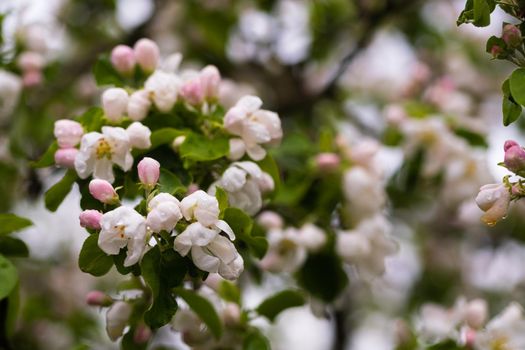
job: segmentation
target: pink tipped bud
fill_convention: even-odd
[[[340,158],[337,154],[333,153],[321,153],[316,156],[315,160],[317,168],[322,171],[329,172],[336,171],[339,167],[341,162]]]
[[[84,132],[83,128],[81,124],[75,121],[65,119],[61,119],[56,121],[54,127],[54,136],[56,137],[58,144],[60,148],[71,148],[77,145],[80,141]]]
[[[39,53],[30,51],[26,51],[21,54],[18,59],[18,65],[22,71],[39,71],[43,68],[45,63],[43,56]]]
[[[59,149],[56,151],[54,156],[55,164],[60,167],[66,168],[70,168],[70,169],[74,168],[74,164],[75,158],[78,152],[79,151],[75,148],[68,148],[64,149]]]
[[[209,65],[202,69],[200,75],[200,79],[205,98],[208,100],[212,100],[218,97],[221,80],[220,74],[217,68],[213,65]]]
[[[138,325],[134,333],[134,338],[133,336],[134,343],[139,344],[143,344],[147,342],[148,342],[152,335],[152,333],[151,329],[147,326],[143,324],[139,324],[141,325]]]
[[[517,47],[521,45],[522,41],[522,37],[519,28],[511,24],[506,24],[503,29],[502,38],[505,42],[505,43],[511,47]]]
[[[191,105],[200,105],[204,100],[205,95],[204,94],[204,90],[201,83],[201,79],[195,78],[185,82],[182,86],[179,92],[182,97]]]
[[[93,179],[89,184],[89,191],[94,198],[105,204],[115,204],[119,202],[119,197],[112,185],[108,181],[100,179]]]
[[[494,45],[490,48],[490,52],[493,57],[493,58],[497,58],[499,55],[503,53],[503,49],[498,45]]]
[[[95,290],[89,292],[86,297],[86,302],[88,305],[95,306],[101,306],[105,307],[109,306],[113,304],[113,299],[106,294],[100,291]]]
[[[137,166],[139,179],[144,186],[151,189],[156,185],[159,179],[160,173],[160,163],[153,158],[145,157],[139,162]]]
[[[154,71],[157,66],[159,61],[160,53],[159,49],[156,43],[149,39],[144,38],[137,41],[134,47],[134,52],[135,58],[140,67],[146,72],[150,72]]]
[[[43,78],[42,74],[40,70],[28,70],[23,73],[23,78],[22,76],[23,84],[26,87],[33,87],[41,84]]]
[[[511,171],[515,173],[521,172],[521,171],[525,170],[525,151],[519,144],[514,141],[509,140],[505,143],[504,147],[505,151],[504,162],[506,167]]]
[[[200,189],[198,185],[199,184],[192,183],[188,186],[186,195],[189,195],[199,190]]]
[[[129,75],[134,72],[135,64],[135,55],[133,50],[131,47],[124,45],[118,45],[112,50],[111,55],[111,62],[114,68],[120,73],[124,75]]]
[[[103,214],[100,212],[96,210],[86,210],[82,212],[81,213],[79,217],[81,227],[98,230],[101,228],[100,220],[101,221]]]

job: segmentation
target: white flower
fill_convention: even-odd
[[[261,268],[273,272],[287,272],[291,273],[296,271],[304,262],[307,256],[307,252],[301,241],[301,236],[298,230],[292,227],[284,230],[278,229],[272,229],[267,232],[267,237],[269,245],[268,251],[260,263]]]
[[[232,240],[234,240],[235,236],[229,225],[224,221],[219,219],[219,215],[220,211],[217,199],[214,197],[201,190],[197,190],[183,199],[180,204],[182,213],[185,219],[190,221],[190,220],[194,219],[204,226],[213,229],[219,229],[227,233]]]
[[[191,257],[195,265],[200,269],[207,272],[220,274],[223,278],[231,280],[238,278],[243,269],[243,259],[238,253],[232,242],[227,238],[219,234],[221,230],[217,227],[210,228],[203,226],[199,221],[191,224],[180,234],[176,238],[174,242],[174,249],[185,257],[191,250]],[[234,237],[229,238],[234,239]]]
[[[317,251],[325,244],[326,240],[326,236],[324,232],[320,228],[313,224],[309,223],[303,225],[299,230],[299,241],[302,246],[306,247],[306,249],[313,252]]]
[[[281,121],[276,113],[269,111],[260,109],[262,102],[258,97],[249,95],[242,98],[226,114],[224,120],[224,126],[230,133],[241,137],[245,144],[246,151],[251,158],[255,160],[262,160],[266,155],[266,150],[259,145],[264,144],[273,144],[279,142],[282,137]]]
[[[130,119],[136,121],[140,121],[144,119],[147,115],[149,111],[151,106],[151,102],[149,98],[149,93],[145,90],[138,90],[133,93],[129,98],[127,108],[127,113]]]
[[[106,330],[109,337],[112,341],[117,340],[122,335],[125,328],[131,315],[132,311],[131,305],[126,302],[122,301],[117,301],[109,308],[106,314]]]
[[[476,198],[476,202],[480,209],[486,213],[481,218],[482,221],[488,225],[493,226],[500,220],[506,216],[511,197],[509,190],[504,184],[488,184],[481,187],[479,193]]]
[[[110,88],[103,93],[102,98],[102,104],[104,112],[108,119],[115,122],[119,121],[124,115],[127,109],[128,101],[128,94],[125,89],[119,88]]]
[[[228,158],[231,160],[238,160],[242,158],[246,152],[246,148],[243,140],[239,138],[233,138],[229,140],[229,153]]]
[[[130,143],[133,148],[142,149],[147,149],[151,147],[151,142],[150,138],[151,134],[151,130],[139,122],[133,122],[126,130],[129,137]]]
[[[0,122],[6,120],[13,111],[18,103],[19,96],[22,89],[22,80],[16,75],[4,70],[0,70]]]
[[[523,316],[523,308],[518,304],[513,302],[505,309],[488,323],[485,330],[479,332],[475,341],[475,348],[478,350],[492,350],[496,349],[515,350],[520,350],[525,348],[525,320]]]
[[[125,171],[129,170],[133,163],[133,158],[131,154],[131,146],[128,134],[123,128],[106,126],[102,128],[102,133],[96,132],[91,132],[84,135],[81,141],[80,150],[75,159],[75,168],[80,178],[84,179],[93,174],[94,177],[106,180],[111,183],[114,181],[113,164],[116,164]]]
[[[178,90],[180,85],[180,80],[176,75],[157,70],[145,81],[145,88],[151,96],[157,108],[162,112],[167,112],[172,109],[177,99]]]
[[[119,254],[121,248],[127,247],[127,256],[124,262],[124,266],[130,266],[136,264],[140,259],[145,249],[146,241],[146,221],[144,217],[132,208],[122,206],[103,214],[101,221],[101,230],[98,241],[99,246],[107,255],[115,255]]]
[[[215,194],[215,187],[218,186],[222,188],[227,192],[230,205],[237,208],[241,209],[250,215],[256,214],[262,208],[262,193],[274,189],[274,181],[270,175],[262,171],[256,163],[248,161],[242,162],[235,162],[225,171],[220,179],[212,185],[209,192]]]
[[[424,304],[421,309],[416,321],[416,328],[419,336],[426,341],[432,343],[442,341],[446,339],[458,339],[459,335],[457,327],[461,320],[460,316],[455,308],[450,309],[446,309],[438,305],[432,304]]]
[[[375,276],[383,274],[385,267],[385,258],[390,255],[394,254],[398,249],[398,244],[390,237],[390,226],[383,216],[377,215],[361,222],[354,230],[348,231],[343,231],[338,233],[336,243],[336,252],[348,263],[353,264],[357,267],[358,271],[366,276]]]
[[[166,231],[171,232],[182,217],[182,214],[180,208],[180,202],[173,196],[167,193],[160,193],[151,200],[148,205],[148,213],[146,221],[149,228],[154,232]]]
[[[356,218],[362,218],[371,216],[381,211],[385,202],[385,195],[381,182],[374,174],[359,166],[355,166],[345,172],[343,176],[343,192],[348,203],[352,215]]]

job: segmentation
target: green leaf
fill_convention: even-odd
[[[47,209],[53,212],[57,210],[57,209],[65,198],[69,193],[77,177],[76,173],[72,170],[68,170],[62,179],[45,192],[45,205]]]
[[[218,137],[214,139],[210,139],[204,136],[193,133],[187,135],[185,140],[180,147],[179,151],[182,158],[197,161],[209,161],[219,159],[229,154],[229,142],[227,137]]]
[[[241,304],[241,296],[239,288],[233,283],[229,281],[224,280],[220,282],[218,289],[218,293],[221,298],[227,301],[235,303],[239,305]]]
[[[243,343],[243,350],[271,350],[271,347],[269,342],[265,336],[258,331],[254,331],[250,333],[249,333],[247,337],[245,339]]]
[[[161,168],[160,171],[159,183],[161,191],[175,195],[176,194],[181,194],[186,192],[186,186],[184,186],[178,177],[174,174],[165,168]]]
[[[101,276],[106,274],[110,270],[113,265],[113,258],[102,251],[98,245],[98,239],[99,235],[98,233],[94,233],[85,240],[80,252],[78,263],[81,270],[94,276]]]
[[[2,255],[0,255],[0,300],[8,296],[17,284],[18,280],[18,274],[16,269],[12,263]]]
[[[0,236],[8,234],[13,232],[18,231],[34,224],[28,219],[20,217],[14,214],[8,213],[0,213]]]
[[[123,86],[124,84],[122,79],[118,72],[114,69],[107,55],[101,55],[97,61],[93,69],[93,74],[95,78],[97,86],[113,85],[118,86]]]
[[[55,164],[54,156],[56,152],[58,149],[58,144],[55,140],[48,148],[38,161],[30,163],[32,164],[30,165],[36,168],[42,168],[51,166]]]
[[[171,144],[176,137],[184,135],[188,133],[187,131],[183,131],[172,128],[162,128],[152,132],[150,139],[152,144],[150,150],[164,144]]]
[[[209,300],[192,291],[181,288],[176,288],[176,294],[182,298],[189,306],[201,319],[206,325],[216,339],[220,339],[222,335],[223,330],[223,326],[221,321],[215,309]]]
[[[509,80],[510,86],[510,90],[512,97],[515,101],[521,105],[525,105],[525,68],[519,68],[514,71],[511,75]]]
[[[99,107],[92,107],[79,117],[76,119],[81,123],[83,127],[86,132],[96,131],[100,131],[102,126],[104,125],[104,114],[103,110]]]
[[[291,290],[286,290],[278,293],[268,298],[261,303],[256,309],[258,314],[266,317],[272,322],[274,321],[278,314],[287,309],[304,305],[305,301],[304,295],[297,291]]]
[[[478,133],[477,133],[465,128],[464,128],[459,127],[454,129],[454,132],[457,136],[461,137],[467,141],[471,146],[475,146],[487,148],[488,144],[484,136]]]
[[[29,252],[28,248],[24,242],[20,239],[8,236],[0,236],[0,254],[10,257],[25,257],[29,256]]]
[[[342,267],[340,259],[332,252],[323,252],[315,254],[310,254],[300,270],[297,272],[297,278],[300,285],[313,295],[325,301],[330,302],[334,300],[348,284],[348,279],[346,274]]]
[[[228,196],[225,190],[218,186],[217,185],[216,190],[215,197],[217,198],[221,215],[225,213],[224,212],[228,207],[229,205]]]
[[[504,96],[503,99],[502,105],[503,121],[503,126],[507,126],[518,120],[522,113],[522,107],[514,102],[509,98]]]
[[[473,19],[473,23],[475,26],[482,27],[488,26],[490,23],[490,16],[491,12],[492,12],[490,8],[487,0],[474,0],[473,11],[474,9]]]
[[[252,236],[253,220],[241,210],[237,208],[230,207],[225,210],[223,219],[229,224],[236,236],[236,241],[239,240],[245,242],[255,255],[260,259],[265,255],[268,248],[268,241],[263,237]]]

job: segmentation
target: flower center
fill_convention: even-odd
[[[285,239],[282,239],[280,243],[279,242],[278,251],[279,255],[286,255],[287,253],[296,249],[297,245],[295,242],[287,238],[283,238]]]
[[[119,238],[123,239],[126,238],[125,231],[125,225],[115,225],[114,228],[116,230],[116,234]]]
[[[98,145],[96,151],[96,155],[97,159],[101,159],[105,157],[109,160],[111,160],[112,156],[112,150],[111,146],[107,140],[103,138],[98,141]]]
[[[491,350],[510,350],[510,348],[508,346],[508,341],[507,337],[503,336],[499,336],[492,340],[491,345]]]

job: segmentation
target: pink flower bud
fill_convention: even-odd
[[[135,58],[140,67],[146,72],[150,72],[154,71],[157,66],[159,61],[160,53],[158,46],[155,42],[147,38],[143,38],[136,42],[134,49]]]
[[[40,71],[44,66],[45,62],[43,56],[39,53],[30,51],[26,51],[21,54],[18,59],[18,65],[22,71]]]
[[[151,329],[147,326],[143,324],[139,324],[141,325],[138,325],[134,333],[134,335],[133,339],[136,344],[143,344],[147,342],[148,342],[152,335],[152,333]]]
[[[283,220],[280,215],[272,211],[263,211],[257,218],[257,223],[262,226],[268,230],[273,229],[280,229],[284,226]]]
[[[56,137],[58,144],[60,148],[71,148],[77,145],[80,141],[84,132],[83,128],[81,124],[75,121],[65,119],[61,119],[56,121],[54,127],[54,136]]]
[[[467,304],[465,318],[468,325],[473,328],[476,329],[482,328],[486,321],[488,316],[488,306],[486,301],[482,299],[474,299]]]
[[[498,45],[494,45],[490,48],[490,52],[493,57],[493,58],[497,58],[503,51],[503,49]]]
[[[511,140],[505,142],[504,148],[505,152],[504,161],[506,167],[511,171],[515,173],[525,170],[525,151],[519,144]]]
[[[23,73],[23,78],[22,76],[23,84],[26,87],[33,87],[41,84],[43,78],[40,70],[28,70]]]
[[[74,168],[74,164],[75,158],[78,152],[78,149],[74,148],[66,148],[62,149],[58,149],[55,153],[54,157],[55,161],[55,164],[60,167],[66,168],[70,168],[70,169]]]
[[[95,290],[89,292],[86,297],[86,302],[88,305],[95,306],[101,306],[105,307],[109,306],[113,304],[113,299],[106,294],[100,291]]]
[[[114,68],[120,73],[124,75],[129,75],[134,72],[135,64],[135,57],[133,49],[131,47],[124,45],[118,45],[112,50],[111,55],[111,62]]]
[[[127,110],[128,102],[129,97],[127,91],[121,88],[111,88],[103,92],[102,98],[102,104],[104,112],[108,119],[115,122],[119,121],[123,116]]]
[[[98,230],[101,228],[100,222],[102,218],[103,214],[100,212],[96,210],[86,210],[82,212],[81,213],[79,217],[80,222],[80,226],[91,229]]]
[[[105,204],[115,204],[119,202],[119,197],[112,185],[108,181],[100,179],[93,179],[89,184],[89,191],[92,196],[96,199]]]
[[[200,75],[201,85],[206,99],[209,100],[217,98],[219,94],[219,90],[221,81],[221,77],[219,72],[217,68],[213,65],[209,65],[202,69]]]
[[[227,302],[222,313],[222,317],[226,326],[234,326],[239,324],[241,316],[241,311],[238,305],[234,303],[229,302],[228,304]]]
[[[337,154],[333,153],[321,153],[316,156],[315,160],[317,168],[322,171],[327,172],[331,172],[337,170],[340,165],[341,161],[339,156]]]
[[[157,183],[159,179],[160,173],[160,163],[154,159],[146,157],[139,162],[137,166],[139,179],[144,186],[148,188],[153,188]]]
[[[186,195],[189,195],[199,190],[200,189],[198,185],[199,184],[192,183],[188,186]]]
[[[511,47],[517,47],[521,45],[522,41],[521,33],[518,27],[515,26],[511,24],[506,24],[503,29],[502,38],[505,42],[505,43]]]
[[[185,82],[180,89],[179,93],[189,104],[194,105],[200,105],[204,100],[204,91],[199,78],[195,78]]]

